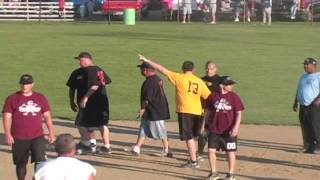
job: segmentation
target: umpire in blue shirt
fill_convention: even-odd
[[[320,95],[320,72],[317,71],[317,60],[309,57],[303,62],[304,66],[305,73],[301,76],[299,80],[298,85],[296,96],[294,101],[293,110],[296,112],[299,104],[299,118],[302,131],[303,140],[304,148],[304,153],[311,153],[320,154]]]

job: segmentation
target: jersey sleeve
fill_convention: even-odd
[[[105,84],[110,84],[112,81],[110,77],[105,73],[104,72],[105,76]]]
[[[13,110],[12,97],[10,96],[8,97],[7,97],[3,106],[2,113],[13,113],[14,108]]]
[[[210,94],[207,99],[206,98],[204,105],[205,103],[205,109],[212,110],[214,109],[213,98],[213,94]]]
[[[69,77],[68,81],[67,81],[66,85],[71,88],[75,88],[75,74],[76,74],[74,70]]]
[[[234,110],[237,111],[243,111],[244,109],[244,105],[239,95],[235,94],[234,99],[234,104],[235,102],[234,106]]]
[[[41,108],[41,112],[44,113],[51,110],[50,109],[50,108],[47,98],[43,95],[40,96],[42,107]]]

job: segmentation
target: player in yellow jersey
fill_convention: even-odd
[[[198,137],[200,133],[202,121],[201,115],[202,113],[201,98],[206,99],[211,93],[202,79],[199,78],[193,74],[194,68],[193,62],[189,61],[185,61],[182,66],[183,73],[179,73],[171,71],[167,69],[161,65],[154,62],[139,54],[138,56],[141,61],[149,63],[153,67],[160,72],[168,77],[168,78],[175,87],[176,91],[176,111],[178,115],[179,129],[180,139],[186,142],[186,144],[190,158],[187,163],[182,166],[184,167],[199,168],[196,155],[196,150],[194,138]]]

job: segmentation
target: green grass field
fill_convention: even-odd
[[[103,68],[111,77],[113,81],[108,90],[111,106],[111,119],[135,119],[139,105],[139,92],[143,78],[136,67],[139,63],[137,59],[137,51],[152,58],[172,70],[179,71],[183,60],[193,60],[196,65],[196,73],[201,77],[204,73],[204,65],[207,60],[213,60],[219,65],[219,74],[230,75],[238,82],[235,89],[243,98],[246,108],[243,120],[247,123],[286,124],[297,124],[297,114],[292,112],[291,108],[298,78],[303,72],[302,60],[308,56],[319,58],[320,24],[311,25],[306,23],[274,23],[270,26],[264,26],[259,23],[245,24],[221,23],[213,26],[201,23],[195,23],[184,25],[174,23],[156,22],[139,22],[134,26],[125,26],[119,22],[109,25],[104,22],[55,23],[21,22],[0,22],[0,53],[1,73],[0,100],[2,106],[6,96],[19,88],[18,79],[22,73],[29,73],[35,76],[36,84],[35,90],[46,94],[51,105],[53,117],[61,117],[72,118],[76,115],[70,110],[68,100],[68,88],[64,85],[71,71],[78,67],[77,61],[72,58],[82,51],[88,51],[92,53],[95,63]],[[172,115],[172,119],[176,119],[174,111],[174,90],[167,80],[166,87]]]

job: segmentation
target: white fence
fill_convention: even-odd
[[[59,2],[43,2],[39,1],[41,2],[0,2],[0,21],[73,21],[74,19],[74,13],[75,15],[74,9],[73,2],[65,2],[64,9],[59,10]]]

